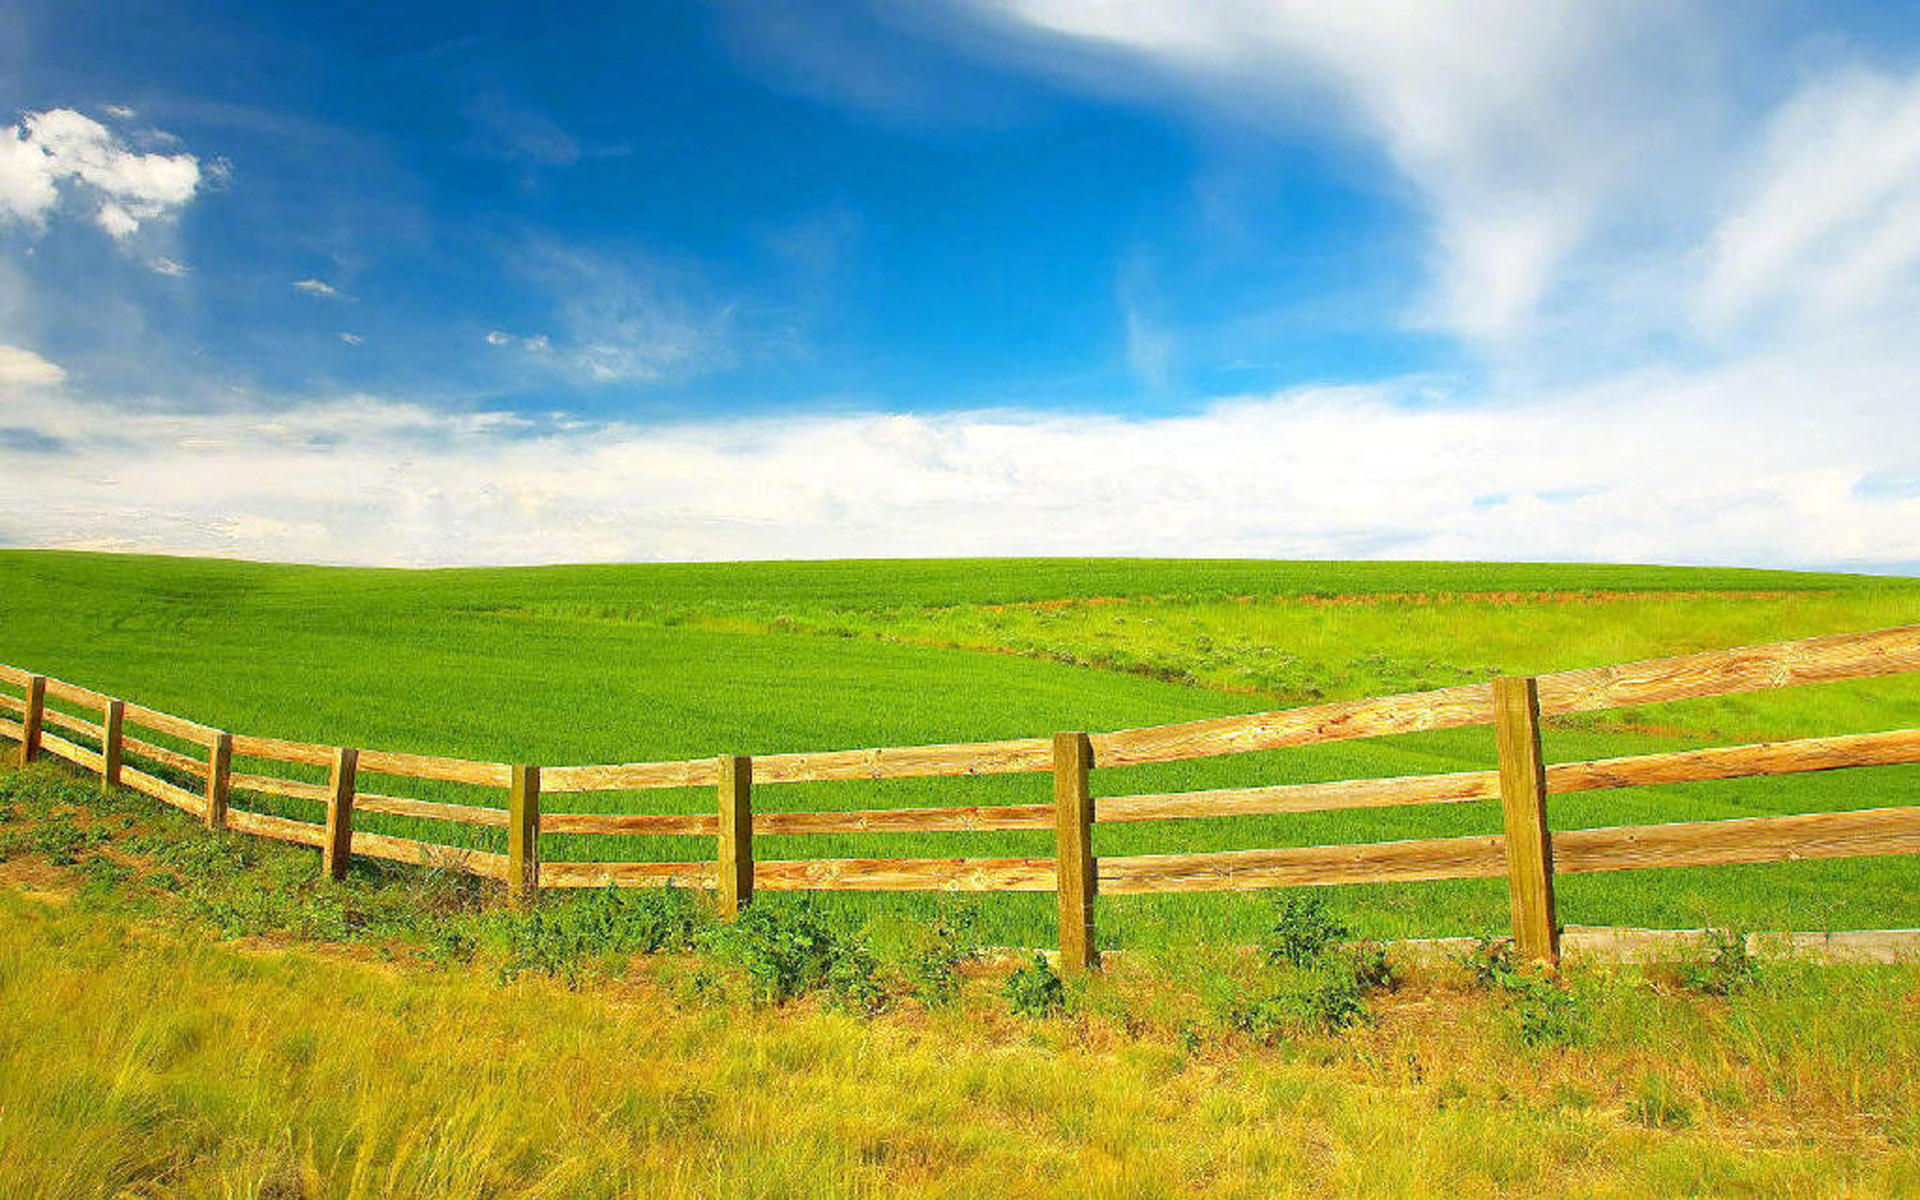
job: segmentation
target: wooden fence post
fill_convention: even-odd
[[[1535,678],[1502,677],[1493,681],[1500,781],[1513,932],[1516,950],[1522,957],[1557,966],[1559,955],[1559,940],[1554,895],[1551,836],[1546,815],[1547,789],[1541,747],[1537,684]]]
[[[508,852],[508,880],[510,892],[520,901],[531,901],[538,896],[540,872],[539,836],[540,768],[535,765],[514,765],[512,769],[509,799]]]
[[[103,707],[102,763],[103,795],[107,795],[120,784],[123,755],[124,721],[124,701],[110,698]]]
[[[229,794],[232,750],[232,734],[220,731],[215,736],[209,751],[205,799],[206,803],[206,823],[209,829],[225,829]]]
[[[322,856],[323,873],[328,880],[337,881],[345,878],[351,858],[352,812],[357,786],[357,748],[342,748],[334,749],[328,784],[328,795]]]
[[[717,907],[721,918],[732,919],[751,902],[754,878],[752,799],[752,758],[744,755],[725,755],[718,758],[718,788]]]
[[[1094,809],[1090,781],[1093,753],[1089,736],[1081,732],[1059,732],[1054,735],[1053,749],[1059,953],[1064,973],[1080,974],[1099,964],[1095,936],[1094,900],[1097,884],[1097,867],[1092,856],[1091,837]]]
[[[25,696],[25,709],[22,719],[23,732],[19,749],[19,765],[25,767],[39,755],[45,700],[46,678],[40,675],[32,675],[27,680]]]

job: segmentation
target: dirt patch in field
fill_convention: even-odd
[[[0,884],[20,892],[30,898],[47,902],[64,904],[72,898],[74,889],[69,874],[52,865],[32,858],[20,857],[0,861]]]

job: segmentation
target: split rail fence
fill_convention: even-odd
[[[1553,885],[1556,874],[1920,853],[1920,807],[1911,806],[1552,832],[1545,807],[1548,794],[1920,762],[1920,730],[1908,729],[1550,764],[1541,756],[1542,717],[1920,671],[1920,624],[1146,728],[978,743],[547,767],[339,747],[231,733],[3,664],[0,734],[18,741],[22,764],[48,753],[203,818],[207,825],[317,847],[327,876],[341,879],[352,855],[453,868],[502,882],[522,898],[546,888],[668,885],[716,889],[720,912],[731,916],[759,890],[1018,891],[1057,893],[1061,960],[1072,971],[1095,965],[1094,896],[1507,877],[1516,946],[1523,955],[1552,962],[1559,956]],[[1468,726],[1493,726],[1496,770],[1094,798],[1090,771]],[[1092,824],[1497,801],[1502,805],[1502,834],[1235,851],[1094,857]],[[754,813],[757,790],[800,782],[1005,774],[1052,774],[1053,803]],[[1057,840],[1053,857],[874,858],[755,861],[755,835],[1051,829]],[[673,835],[716,840],[713,862],[541,862],[542,835]],[[713,787],[718,801],[711,813],[542,813],[546,794]],[[381,813],[506,829],[505,855],[353,829],[356,813]],[[455,804],[362,791],[369,774],[504,789],[506,807]],[[236,792],[287,797],[317,806],[319,821],[290,819],[230,806]],[[235,757],[324,768],[324,784],[233,771]],[[194,748],[189,754],[135,735],[151,730]],[[154,765],[205,785],[186,789],[150,769]],[[81,734],[100,745],[94,751],[63,734]]]

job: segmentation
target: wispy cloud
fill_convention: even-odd
[[[521,273],[551,299],[553,332],[520,337],[518,345],[531,363],[556,372],[576,385],[647,384],[698,377],[734,361],[731,304],[709,297],[697,272],[636,253],[591,252],[544,239],[532,241],[518,259]],[[487,334],[488,343],[499,347],[514,339],[499,329]]]
[[[1920,260],[1920,70],[1900,77],[1860,67],[1844,67],[1812,79],[1772,118],[1756,163],[1743,180],[1743,200],[1718,224],[1709,241],[1708,270],[1698,295],[1697,312],[1710,329],[1722,332],[1744,321],[1767,316],[1830,321],[1854,318],[1894,297],[1910,304]]]
[[[294,281],[290,286],[295,290],[311,296],[332,299],[343,298],[343,293],[332,285],[318,278],[309,277]]]

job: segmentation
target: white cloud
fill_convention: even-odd
[[[176,278],[184,276],[189,273],[190,268],[184,264],[171,258],[160,256],[149,260],[148,265],[151,270],[160,275]]]
[[[497,347],[509,344],[513,340],[513,336],[504,331],[496,329],[488,331],[485,335],[485,340],[488,345]]]
[[[337,288],[320,279],[311,277],[294,281],[291,285],[294,290],[313,296],[325,298],[341,298],[342,294]]]
[[[1920,262],[1920,70],[1899,78],[1868,69],[1842,67],[1808,82],[1770,121],[1757,164],[1741,182],[1741,203],[1719,223],[1709,242],[1709,268],[1698,298],[1698,314],[1710,329],[1724,330],[1747,318],[1785,308],[1785,315],[1838,321],[1858,316],[1913,281]]]
[[[121,121],[132,120],[137,114],[136,110],[128,106],[115,104],[105,104],[101,106],[101,111],[108,116]]]
[[[340,341],[351,346],[357,346],[363,344],[365,340],[363,336],[355,333],[345,331],[341,331],[337,335]]]
[[[10,217],[36,230],[43,228],[65,193],[92,212],[91,221],[119,241],[130,237],[146,223],[173,217],[191,201],[203,181],[199,161],[191,154],[139,153],[103,124],[68,108],[26,113],[21,123],[0,132],[0,216]]]
[[[15,539],[33,545],[87,545],[329,561],[448,563],[950,554],[1127,554],[1615,560],[1772,564],[1916,562],[1920,553],[1920,444],[1887,435],[1914,410],[1920,355],[1843,342],[1726,368],[1628,375],[1598,386],[1466,404],[1415,385],[1313,389],[1225,399],[1193,415],[1140,419],[1009,410],[938,415],[823,415],[655,427],[494,413],[450,414],[362,395],[270,412],[127,412],[75,401],[56,405],[0,394],[0,425],[28,431],[18,442],[62,451],[0,448],[0,505]],[[1813,387],[1847,400],[1813,415],[1802,402]]]
[[[65,380],[66,372],[62,367],[29,350],[0,344],[0,386],[35,388],[57,385]]]

